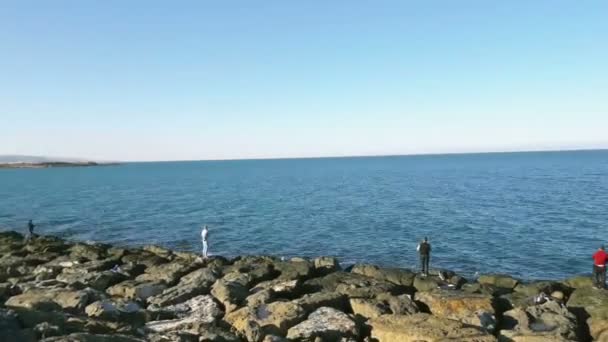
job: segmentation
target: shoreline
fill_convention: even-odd
[[[139,248],[119,247],[108,244],[73,242],[51,236],[38,236],[29,241],[16,231],[0,232],[0,327],[0,338],[4,341],[126,341],[349,341],[436,341],[448,337],[460,341],[555,341],[604,341],[608,336],[608,291],[594,288],[590,277],[578,276],[564,280],[523,282],[507,275],[488,274],[471,281],[451,271],[433,271],[427,276],[403,268],[383,268],[367,264],[357,264],[343,270],[337,259],[332,257],[282,259],[270,256],[241,256],[229,259],[216,255],[204,261],[197,253],[176,251],[151,245]]]
[[[85,167],[108,166],[119,165],[119,163],[108,163],[86,162],[42,162],[38,163],[20,162],[15,163],[0,163],[0,169],[42,169],[46,168],[67,167]]]

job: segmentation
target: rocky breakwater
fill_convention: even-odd
[[[342,270],[336,258],[324,257],[311,260],[296,258],[286,261],[272,257],[240,257],[230,260],[218,257],[203,261],[196,254],[173,251],[154,246],[139,248],[119,248],[107,245],[75,243],[52,237],[38,237],[28,242],[17,232],[0,233],[0,341],[83,341],[87,342],[182,341],[397,341],[401,342],[414,341],[608,341],[608,291],[592,288],[589,277],[579,277],[567,280],[524,283],[505,275],[485,275],[472,282],[450,271],[435,272],[426,277],[405,269],[358,265]],[[535,301],[539,294],[544,294],[542,302]]]

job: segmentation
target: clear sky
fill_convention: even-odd
[[[4,1],[0,1],[0,154],[29,154],[112,160],[168,160],[394,154],[608,147],[608,1],[450,1],[107,1]]]

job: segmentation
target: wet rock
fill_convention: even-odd
[[[348,304],[348,300],[346,296],[342,294],[334,292],[319,292],[305,295],[300,298],[293,301],[295,303],[303,307],[306,312],[310,313],[316,310],[321,307],[331,307],[342,311],[346,311]]]
[[[357,264],[353,267],[351,271],[353,273],[359,274],[380,280],[386,281],[400,285],[412,288],[416,274],[410,270],[395,268],[380,268],[374,265]]]
[[[218,318],[222,316],[223,312],[219,306],[211,296],[207,295],[203,295],[192,298],[184,303],[173,305],[160,309],[165,312],[170,312],[176,319],[163,320],[148,322],[145,326],[145,330],[149,333],[164,333],[172,331],[185,331],[196,332],[203,326],[208,326],[215,322]]]
[[[249,294],[247,287],[235,282],[228,282],[222,279],[220,279],[213,285],[211,290],[211,294],[223,304],[225,308],[226,313],[230,312],[234,310],[246,299]]]
[[[285,336],[289,328],[303,321],[306,317],[306,313],[302,307],[292,302],[275,302],[268,304],[264,304],[257,307],[245,307],[235,311],[226,314],[224,320],[230,324],[249,341],[261,341],[265,335],[271,334],[276,335]]]
[[[517,308],[504,313],[503,322],[504,326],[500,333],[503,340],[513,339],[522,340],[524,336],[531,340],[534,337],[552,338],[556,340],[562,339],[567,340],[577,340],[577,322],[576,317],[563,306],[554,301],[549,301],[543,304],[531,306],[524,308]]]
[[[487,295],[477,294],[470,294],[459,291],[453,291],[439,290],[432,292],[420,292],[416,293],[415,300],[422,303],[427,306],[431,314],[438,317],[456,320],[466,324],[481,327],[490,331],[494,331],[496,327],[496,323],[492,297]]]
[[[372,327],[372,338],[376,339],[380,342],[409,342],[430,341],[493,342],[497,339],[480,328],[465,325],[458,321],[437,317],[421,313],[411,315],[386,315],[371,319],[368,324]]]
[[[88,303],[89,295],[87,291],[79,291],[64,289],[55,289],[51,290],[45,289],[31,289],[21,294],[10,298],[4,303],[7,307],[32,309],[36,310],[49,311],[60,309],[72,312],[81,312]]]
[[[507,275],[495,274],[491,274],[489,275],[481,275],[477,280],[477,282],[483,285],[490,285],[501,288],[510,289],[514,289],[519,282],[515,279]]]
[[[340,270],[341,268],[337,259],[333,257],[323,256],[325,257],[321,257],[315,258],[313,262],[315,271],[319,274],[326,274]]]
[[[126,299],[137,299],[145,301],[150,297],[155,296],[162,293],[166,288],[166,284],[159,282],[140,282],[133,280],[129,280],[122,282],[108,288],[106,291],[109,295],[114,296],[122,297]]]
[[[356,324],[349,316],[342,312],[332,308],[326,307],[322,307],[313,312],[306,320],[290,328],[287,334],[287,338],[291,340],[306,341],[313,341],[317,338],[321,338],[322,341],[337,341],[344,338],[358,338],[359,332]]]

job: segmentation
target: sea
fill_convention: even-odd
[[[591,272],[593,252],[608,240],[608,150],[589,151],[504,153],[299,159],[126,163],[112,166],[35,169],[0,169],[0,229],[26,232],[27,219],[33,219],[38,233],[56,235],[73,240],[105,242],[128,246],[156,244],[180,250],[201,251],[200,226],[209,225],[210,253],[229,257],[240,255],[273,255],[286,258],[328,255],[338,257],[344,267],[356,263],[371,263],[388,267],[418,268],[416,244],[426,236],[432,244],[431,267],[453,270],[468,276],[483,273],[506,273],[524,279],[558,279]]]

